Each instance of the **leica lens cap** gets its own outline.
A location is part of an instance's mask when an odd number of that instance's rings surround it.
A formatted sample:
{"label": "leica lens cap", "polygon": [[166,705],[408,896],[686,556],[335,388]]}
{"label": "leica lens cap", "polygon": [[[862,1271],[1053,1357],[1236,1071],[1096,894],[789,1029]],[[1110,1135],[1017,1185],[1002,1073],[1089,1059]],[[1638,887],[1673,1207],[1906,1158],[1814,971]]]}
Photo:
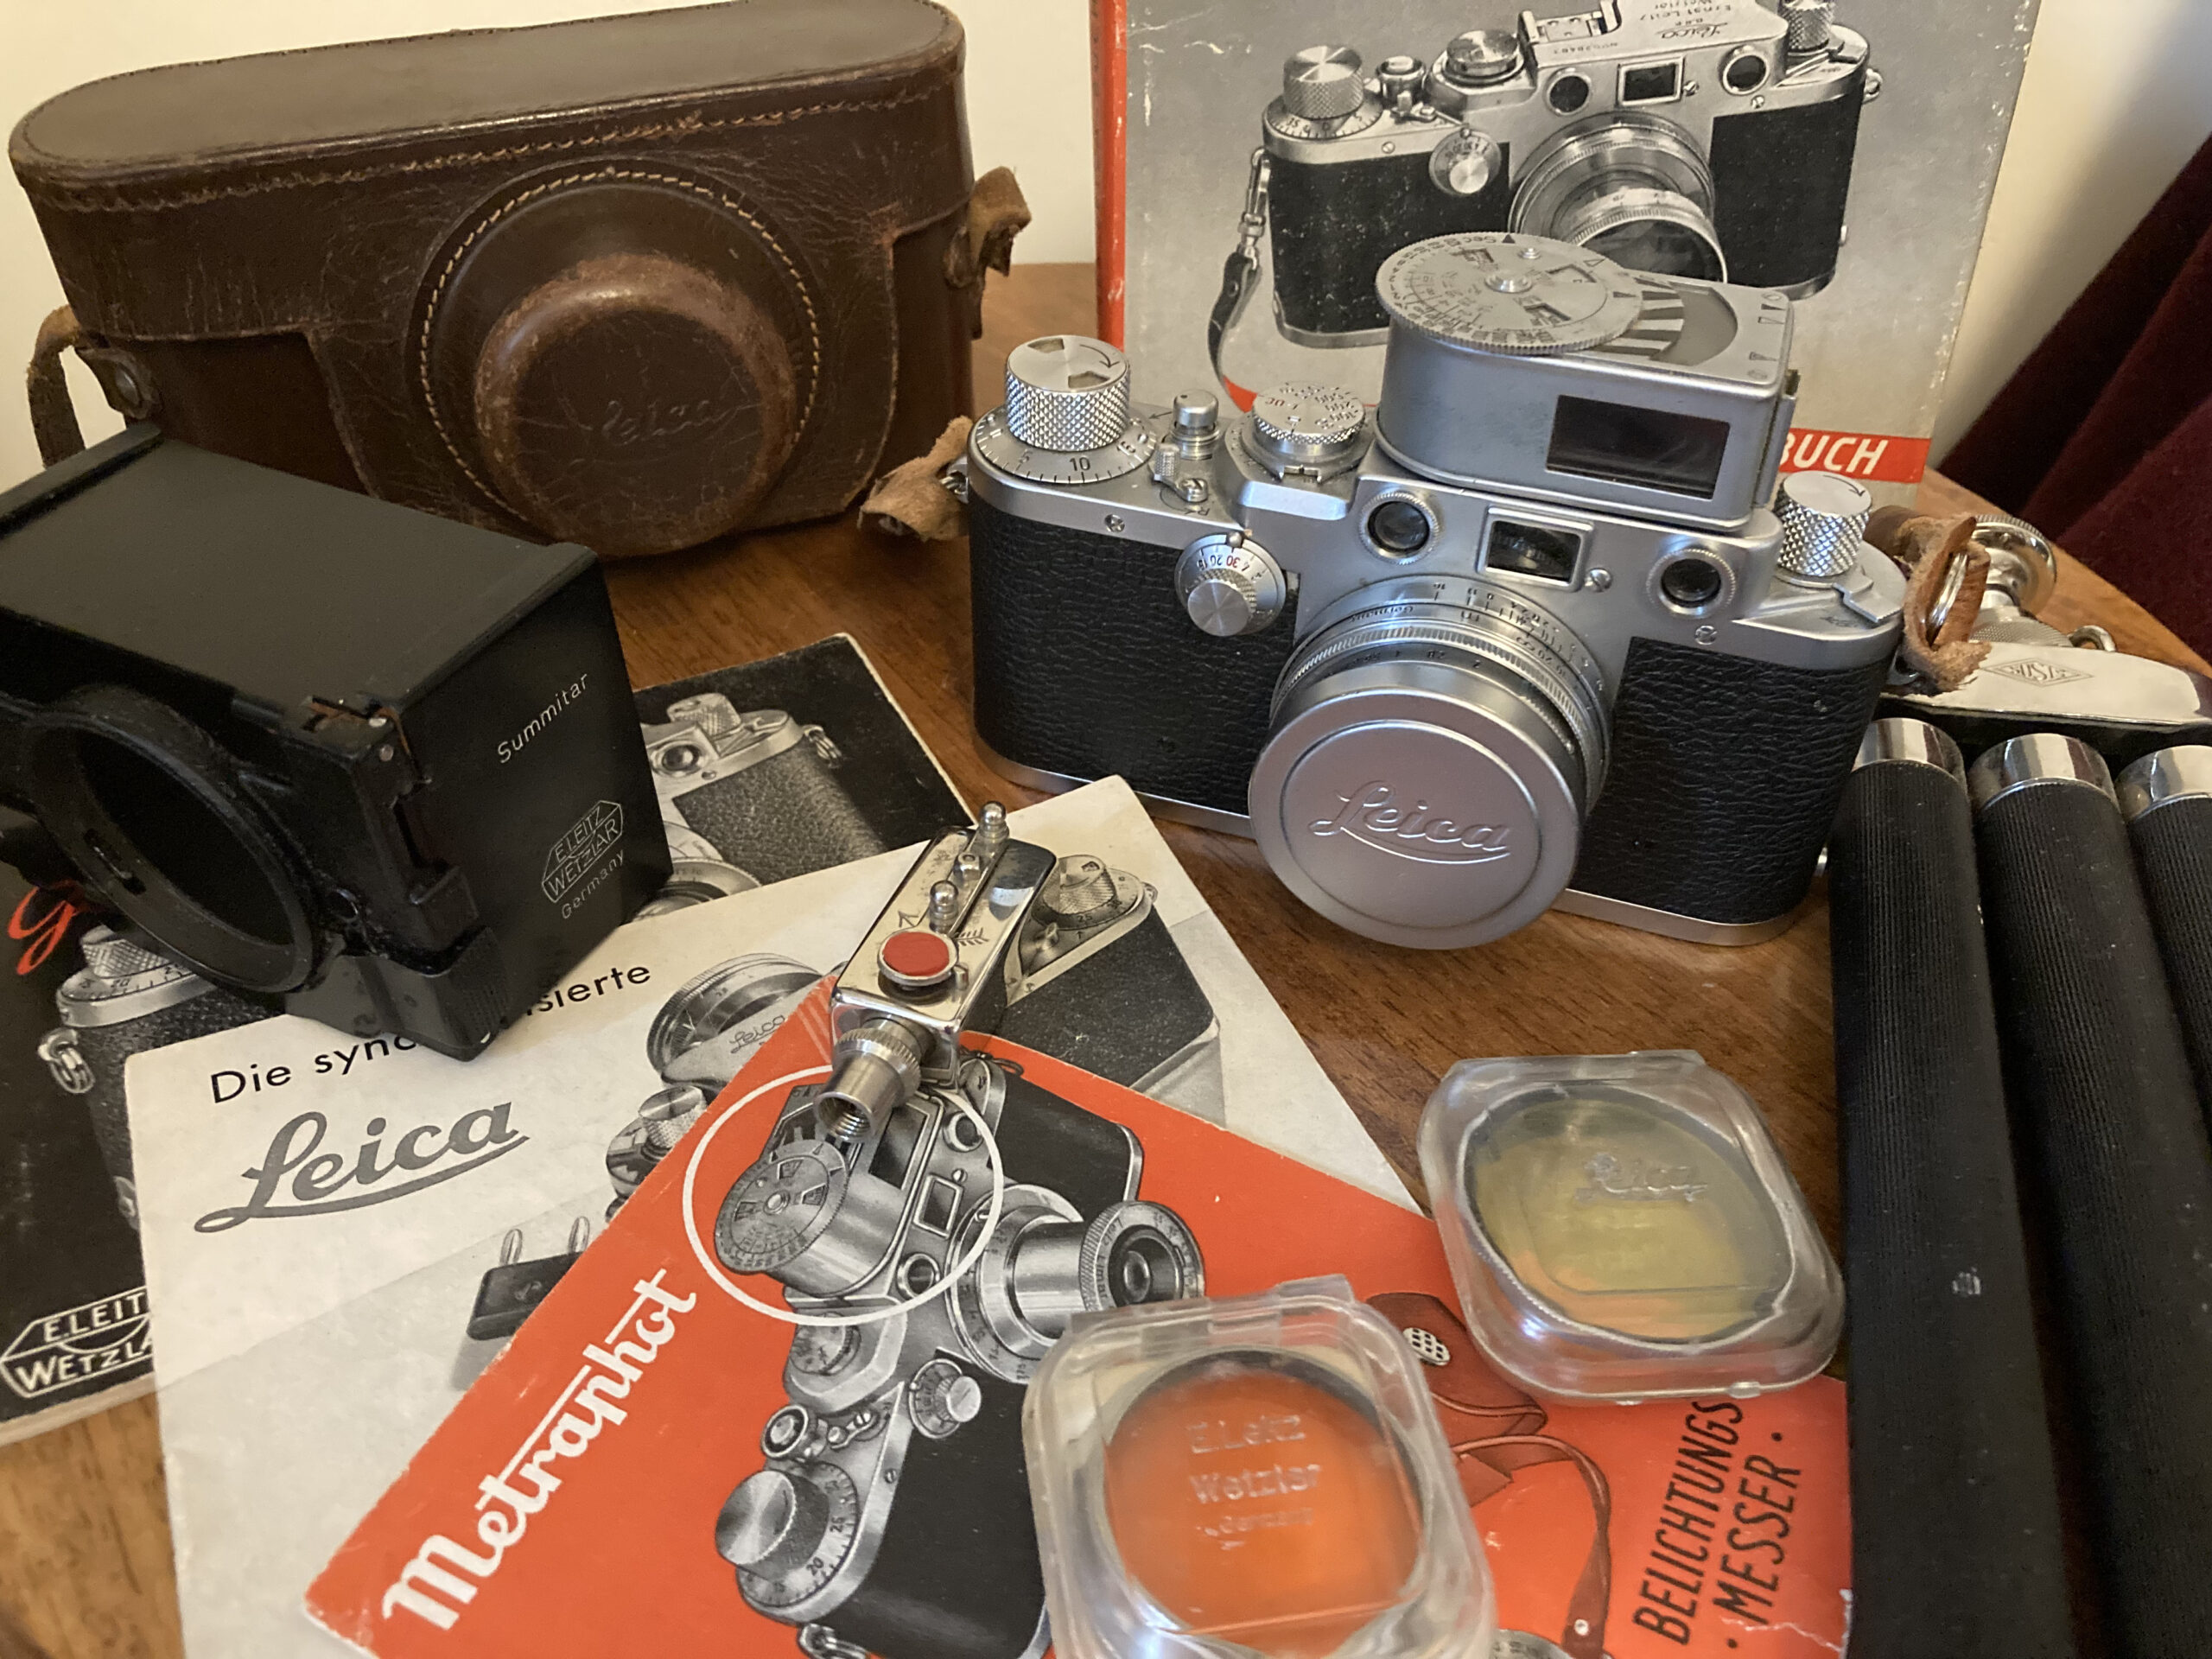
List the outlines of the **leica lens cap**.
{"label": "leica lens cap", "polygon": [[[1348,727],[1317,742],[1293,767],[1282,790],[1282,817],[1292,856],[1317,885],[1371,919],[1405,927],[1452,926],[1480,920],[1503,908],[1527,886],[1534,860],[1520,855],[1541,843],[1541,826],[1534,804],[1511,768],[1488,747],[1457,732],[1413,722],[1376,721]],[[1408,789],[1391,780],[1417,780]]]}
{"label": "leica lens cap", "polygon": [[1263,752],[1254,774],[1250,806],[1255,835],[1275,874],[1307,905],[1356,931],[1395,944],[1452,949],[1497,938],[1541,915],[1565,886],[1579,847],[1581,811],[1556,749],[1527,729],[1535,716],[1517,704],[1486,709],[1471,699],[1440,697],[1394,685],[1338,689],[1282,727]]}

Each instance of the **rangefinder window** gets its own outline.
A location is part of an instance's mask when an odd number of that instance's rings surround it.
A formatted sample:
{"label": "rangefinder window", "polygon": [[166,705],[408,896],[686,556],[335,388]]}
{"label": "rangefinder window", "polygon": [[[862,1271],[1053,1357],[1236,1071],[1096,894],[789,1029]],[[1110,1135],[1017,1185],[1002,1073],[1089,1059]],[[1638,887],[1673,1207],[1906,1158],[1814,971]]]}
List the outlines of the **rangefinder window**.
{"label": "rangefinder window", "polygon": [[1619,103],[1624,105],[1640,105],[1673,101],[1679,96],[1681,66],[1679,60],[1662,63],[1629,67],[1622,71],[1619,91]]}
{"label": "rangefinder window", "polygon": [[1568,584],[1573,580],[1582,543],[1580,533],[1555,527],[1499,519],[1491,524],[1484,557],[1484,568]]}
{"label": "rangefinder window", "polygon": [[1727,422],[1564,395],[1558,399],[1547,461],[1548,470],[1705,499],[1713,497],[1726,453],[1730,428]]}

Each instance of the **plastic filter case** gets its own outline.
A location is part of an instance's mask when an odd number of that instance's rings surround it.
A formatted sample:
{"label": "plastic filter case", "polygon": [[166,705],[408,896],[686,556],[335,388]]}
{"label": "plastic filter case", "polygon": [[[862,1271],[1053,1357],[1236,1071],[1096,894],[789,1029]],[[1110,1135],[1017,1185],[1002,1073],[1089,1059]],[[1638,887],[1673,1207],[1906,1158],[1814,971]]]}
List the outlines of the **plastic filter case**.
{"label": "plastic filter case", "polygon": [[1253,1296],[1141,1306],[1077,1319],[1043,1362],[1024,1402],[1024,1438],[1055,1650],[1065,1659],[1488,1659],[1496,1624],[1487,1566],[1417,1360],[1397,1330],[1338,1277],[1293,1282]]}
{"label": "plastic filter case", "polygon": [[1832,1357],[1842,1326],[1843,1288],[1836,1267],[1754,1103],[1738,1086],[1691,1051],[1465,1061],[1452,1067],[1428,1103],[1420,1134],[1421,1160],[1468,1326],[1495,1366],[1536,1393],[1568,1400],[1618,1401],[1725,1392],[1740,1398],[1795,1384],[1818,1372]]}

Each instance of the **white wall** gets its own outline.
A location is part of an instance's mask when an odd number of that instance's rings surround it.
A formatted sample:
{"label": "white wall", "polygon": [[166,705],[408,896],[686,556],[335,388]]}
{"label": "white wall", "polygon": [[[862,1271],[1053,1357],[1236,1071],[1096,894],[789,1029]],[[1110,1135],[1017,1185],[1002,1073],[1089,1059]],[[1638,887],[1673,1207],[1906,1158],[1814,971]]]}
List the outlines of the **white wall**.
{"label": "white wall", "polygon": [[1942,457],[2145,213],[2212,130],[2212,5],[2200,0],[2044,0],[1955,350],[1930,454]]}
{"label": "white wall", "polygon": [[[2212,127],[2212,5],[2199,0],[2046,0],[1974,289],[1967,306],[1936,450],[1939,455],[2089,278]],[[75,82],[154,64],[390,35],[543,21],[650,7],[665,0],[0,0],[0,124]],[[1092,247],[1087,7],[1083,0],[947,0],[969,29],[969,104],[976,166],[1014,165],[1037,217],[1017,248],[1023,261],[1087,260]],[[16,376],[38,321],[60,296],[29,208],[10,177],[0,183],[0,486],[38,466]],[[88,377],[72,367],[87,428],[104,432],[113,425]]]}

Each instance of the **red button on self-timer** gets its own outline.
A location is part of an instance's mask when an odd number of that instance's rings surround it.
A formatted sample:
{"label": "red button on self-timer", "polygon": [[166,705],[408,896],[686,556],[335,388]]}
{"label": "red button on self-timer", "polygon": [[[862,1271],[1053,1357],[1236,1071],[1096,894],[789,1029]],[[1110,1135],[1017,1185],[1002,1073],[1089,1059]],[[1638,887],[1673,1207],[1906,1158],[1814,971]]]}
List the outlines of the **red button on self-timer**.
{"label": "red button on self-timer", "polygon": [[923,930],[904,930],[887,937],[879,952],[879,965],[884,977],[900,988],[912,989],[926,988],[944,980],[953,969],[955,957],[951,942],[940,934]]}

